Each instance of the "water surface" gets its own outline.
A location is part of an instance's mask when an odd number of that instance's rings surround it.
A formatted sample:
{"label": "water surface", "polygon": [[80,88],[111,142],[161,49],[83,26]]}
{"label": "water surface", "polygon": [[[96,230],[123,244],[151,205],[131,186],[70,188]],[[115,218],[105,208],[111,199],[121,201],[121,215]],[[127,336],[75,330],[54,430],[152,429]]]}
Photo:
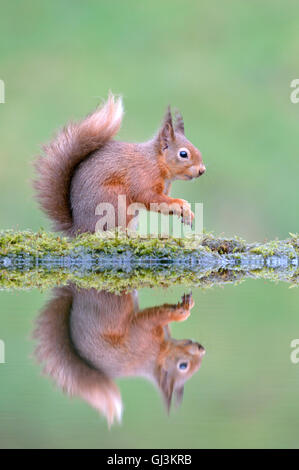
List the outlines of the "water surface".
{"label": "water surface", "polygon": [[[0,413],[0,447],[85,447],[107,448],[162,447],[193,448],[210,447],[296,447],[299,418],[298,392],[299,388],[299,366],[291,361],[291,341],[299,336],[298,302],[299,298],[298,288],[290,289],[287,283],[248,279],[241,284],[203,289],[192,286],[192,309],[189,317],[187,302],[191,308],[191,297],[181,297],[190,292],[190,288],[179,286],[168,288],[140,288],[137,295],[132,293],[117,295],[94,289],[63,288],[42,292],[37,290],[1,292],[1,316],[0,339],[5,343],[5,363],[0,365],[1,388]],[[109,431],[105,418],[95,409],[97,397],[92,395],[95,383],[94,374],[103,374],[104,387],[116,405],[115,418],[120,415],[119,404],[123,404],[122,422],[113,424]],[[153,370],[153,363],[157,363],[157,344],[163,343],[160,335],[170,338],[176,349],[164,372]],[[67,351],[62,351],[68,341],[76,358],[65,376]],[[179,362],[188,362],[184,393],[182,397],[182,378],[177,368]],[[45,308],[54,324],[50,328],[45,319]],[[107,404],[100,392],[101,412]],[[137,328],[130,331],[129,325],[135,324],[144,315]],[[157,339],[153,340],[151,331],[154,321]],[[38,324],[39,328],[33,340],[32,335]],[[173,397],[171,407],[169,400],[170,389]],[[71,391],[75,394],[73,399],[68,398]],[[39,344],[38,358],[34,351]],[[43,365],[47,366],[43,374]]]}

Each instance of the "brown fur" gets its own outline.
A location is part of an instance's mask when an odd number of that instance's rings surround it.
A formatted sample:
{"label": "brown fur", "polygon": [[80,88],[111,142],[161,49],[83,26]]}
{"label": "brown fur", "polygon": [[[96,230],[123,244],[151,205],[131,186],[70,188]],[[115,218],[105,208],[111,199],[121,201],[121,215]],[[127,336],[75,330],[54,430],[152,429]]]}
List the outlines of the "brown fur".
{"label": "brown fur", "polygon": [[[71,286],[67,288],[56,289],[54,297],[46,306],[38,319],[34,335],[39,342],[35,352],[38,361],[45,364],[44,372],[53,378],[57,385],[70,395],[76,395],[82,398],[105,415],[109,425],[116,419],[121,420],[122,403],[120,393],[114,382],[115,378],[127,376],[142,376],[153,382],[161,391],[169,410],[173,393],[177,402],[181,401],[185,382],[199,369],[204,351],[201,345],[190,340],[176,340],[171,338],[168,324],[173,321],[184,321],[190,314],[190,310],[194,304],[191,296],[184,296],[182,302],[174,305],[167,304],[138,311],[136,294],[132,293],[128,294],[116,295],[102,291],[90,290],[79,290]],[[182,361],[186,361],[188,368],[182,371],[177,366]]]}
{"label": "brown fur", "polygon": [[[38,200],[42,208],[55,223],[55,229],[63,231],[67,234],[74,235],[79,232],[95,232],[99,217],[95,212],[97,205],[104,202],[112,204],[117,212],[118,194],[126,195],[128,205],[132,203],[142,203],[149,211],[151,203],[165,204],[166,208],[173,203],[178,205],[173,212],[180,216],[185,213],[184,222],[190,223],[194,217],[186,200],[169,198],[170,184],[175,179],[191,179],[201,175],[205,170],[200,152],[185,138],[182,115],[177,114],[176,126],[173,125],[170,109],[168,110],[163,123],[157,135],[149,141],[141,144],[120,142],[111,140],[120,127],[123,113],[121,99],[116,99],[111,94],[105,104],[79,123],[72,123],[62,130],[52,142],[44,147],[45,155],[38,158],[36,164],[37,177],[34,183]],[[177,154],[182,147],[188,149],[188,159],[182,159]],[[124,224],[127,226],[132,217],[128,215]],[[116,216],[115,226],[123,226]]]}

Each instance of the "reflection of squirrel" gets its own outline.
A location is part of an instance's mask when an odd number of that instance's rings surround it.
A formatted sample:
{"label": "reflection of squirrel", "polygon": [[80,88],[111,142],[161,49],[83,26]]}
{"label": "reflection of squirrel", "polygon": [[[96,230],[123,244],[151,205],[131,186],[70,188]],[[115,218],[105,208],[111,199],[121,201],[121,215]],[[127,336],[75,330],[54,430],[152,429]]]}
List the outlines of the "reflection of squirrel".
{"label": "reflection of squirrel", "polygon": [[121,420],[122,404],[120,393],[114,381],[116,377],[131,376],[142,376],[156,384],[161,391],[169,411],[173,393],[178,404],[182,400],[184,383],[199,369],[205,349],[199,344],[190,340],[176,340],[170,336],[169,323],[173,321],[181,321],[187,319],[194,304],[191,295],[183,297],[182,302],[174,305],[170,304],[148,308],[138,312],[136,293],[116,295],[102,291],[77,289],[72,286],[56,289],[56,295],[46,306],[38,319],[34,335],[38,342],[35,354],[39,362],[45,363],[44,372],[52,377],[59,387],[70,395],[79,396],[106,416],[109,425],[116,419]]}
{"label": "reflection of squirrel", "polygon": [[[112,140],[121,125],[123,114],[122,100],[110,95],[106,103],[79,123],[72,123],[62,130],[52,142],[44,147],[45,156],[39,157],[36,163],[37,175],[35,186],[40,205],[55,223],[55,228],[71,235],[80,232],[95,232],[99,217],[95,214],[97,206],[101,203],[108,203],[113,205],[116,214],[115,225],[120,226],[128,225],[133,216],[128,215],[125,221],[118,220],[117,204],[119,195],[126,195],[126,204],[139,203],[144,205],[147,210],[156,210],[163,213],[174,213],[182,217],[183,222],[190,224],[194,216],[187,201],[169,197],[170,185],[172,181],[177,179],[186,180],[199,176],[204,173],[205,169],[200,152],[185,138],[183,118],[178,112],[175,126],[173,126],[171,113],[169,108],[157,136],[147,142],[139,144],[120,142]],[[151,208],[150,204],[162,205],[160,208]]]}

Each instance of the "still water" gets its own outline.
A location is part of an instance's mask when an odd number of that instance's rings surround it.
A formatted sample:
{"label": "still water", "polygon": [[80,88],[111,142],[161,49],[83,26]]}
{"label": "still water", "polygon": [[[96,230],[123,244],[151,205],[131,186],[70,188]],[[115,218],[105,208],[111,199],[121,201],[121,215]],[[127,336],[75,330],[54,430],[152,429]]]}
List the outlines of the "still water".
{"label": "still water", "polygon": [[170,288],[143,288],[118,295],[100,290],[78,288],[71,284],[48,291],[31,290],[0,293],[1,312],[0,335],[3,352],[0,368],[0,447],[40,448],[134,448],[269,447],[299,447],[299,366],[296,362],[296,349],[290,343],[299,337],[299,291],[283,282],[277,283],[261,279],[248,279],[237,285],[215,286],[205,290],[178,286]]}

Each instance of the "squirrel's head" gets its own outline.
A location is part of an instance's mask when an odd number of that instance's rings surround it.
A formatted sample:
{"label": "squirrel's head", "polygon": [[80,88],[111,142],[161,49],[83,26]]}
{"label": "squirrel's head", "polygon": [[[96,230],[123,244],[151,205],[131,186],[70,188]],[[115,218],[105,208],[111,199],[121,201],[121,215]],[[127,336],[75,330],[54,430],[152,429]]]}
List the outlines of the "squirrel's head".
{"label": "squirrel's head", "polygon": [[183,396],[185,382],[200,368],[203,357],[205,353],[205,349],[198,343],[191,340],[175,340],[172,338],[165,342],[159,354],[156,376],[159,387],[165,400],[165,401],[168,412],[171,406],[172,396],[174,395],[177,406],[181,403]]}
{"label": "squirrel's head", "polygon": [[170,174],[170,179],[189,180],[200,176],[204,173],[206,169],[203,163],[202,156],[199,150],[185,137],[184,130],[184,124],[182,116],[179,112],[176,112],[175,124],[173,126],[173,122],[170,107],[168,109],[157,137],[158,152],[163,155],[165,162]]}

